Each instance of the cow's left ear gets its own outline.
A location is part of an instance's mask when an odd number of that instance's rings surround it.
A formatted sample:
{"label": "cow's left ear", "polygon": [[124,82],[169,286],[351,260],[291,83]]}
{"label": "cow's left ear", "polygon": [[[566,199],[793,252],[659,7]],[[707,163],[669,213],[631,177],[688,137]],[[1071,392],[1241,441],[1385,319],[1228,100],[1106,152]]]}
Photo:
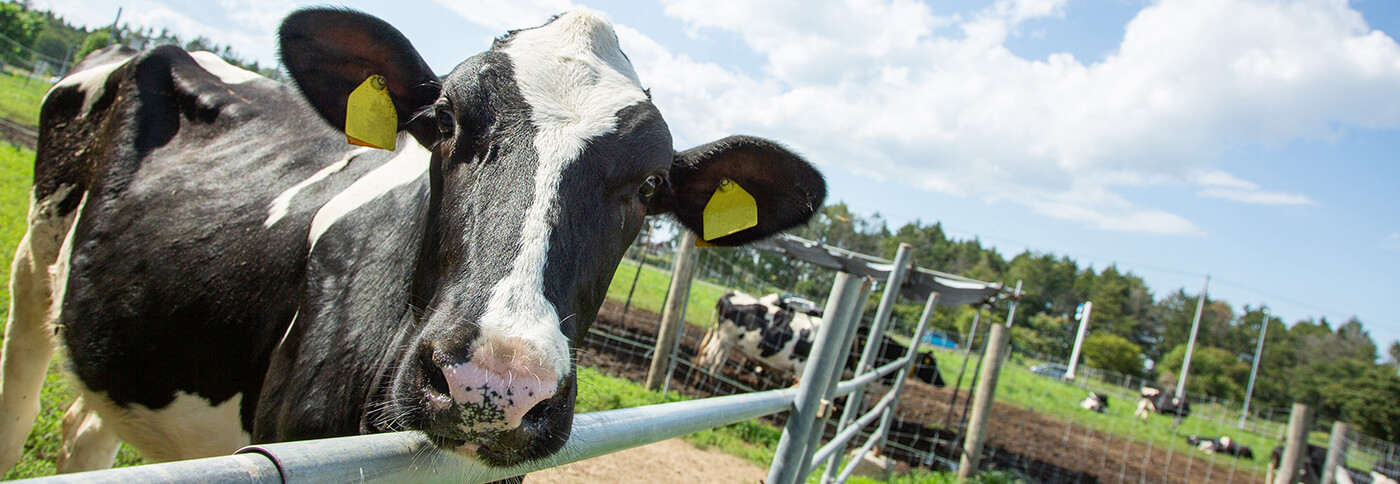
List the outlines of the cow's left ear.
{"label": "cow's left ear", "polygon": [[439,95],[440,82],[408,40],[396,29],[382,20],[364,13],[341,9],[314,8],[295,11],[285,18],[279,30],[280,54],[285,67],[316,111],[335,128],[344,131],[346,124],[347,101],[351,93],[369,78],[376,75],[384,77],[386,91],[393,103],[398,123],[394,131],[402,130],[415,112],[434,103]]}
{"label": "cow's left ear", "polygon": [[[826,196],[826,184],[822,174],[800,156],[774,142],[765,139],[745,136],[733,136],[676,154],[669,176],[669,190],[663,190],[648,206],[648,213],[672,213],[684,225],[708,243],[719,246],[736,246],[764,238],[807,222],[823,204]],[[726,188],[722,204],[734,201],[735,185],[754,199],[756,221],[744,216],[739,226],[755,225],[732,232],[728,227],[715,234],[715,227],[711,227],[712,239],[706,239],[705,211],[723,184]]]}

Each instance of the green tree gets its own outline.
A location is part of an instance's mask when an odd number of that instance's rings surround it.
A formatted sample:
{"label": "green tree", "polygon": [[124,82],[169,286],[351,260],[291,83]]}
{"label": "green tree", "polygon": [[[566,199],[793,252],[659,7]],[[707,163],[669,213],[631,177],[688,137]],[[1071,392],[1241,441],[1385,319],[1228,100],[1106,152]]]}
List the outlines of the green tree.
{"label": "green tree", "polygon": [[[1231,352],[1212,346],[1205,346],[1199,344],[1193,353],[1186,386],[1187,392],[1240,401],[1245,393],[1243,380],[1247,378],[1249,368],[1243,363],[1237,360]],[[1164,385],[1176,385],[1185,355],[1186,347],[1183,343],[1164,356],[1157,368],[1160,376],[1159,381]]]}
{"label": "green tree", "polygon": [[32,49],[35,42],[42,31],[44,23],[44,17],[36,12],[29,10],[27,6],[19,3],[2,3],[0,7],[0,34],[6,37],[10,41],[0,41],[0,61],[9,62],[24,62],[30,59],[28,49]]}
{"label": "green tree", "polygon": [[1086,364],[1091,367],[1136,376],[1141,376],[1143,366],[1142,351],[1141,347],[1120,336],[1111,333],[1101,332],[1096,332],[1089,335],[1085,338],[1082,350]]}
{"label": "green tree", "polygon": [[86,36],[74,57],[75,63],[83,58],[91,52],[101,49],[110,45],[110,29],[104,28],[90,33]]}
{"label": "green tree", "polygon": [[1347,390],[1338,395],[1344,399],[1342,406],[1344,417],[1361,433],[1377,438],[1393,442],[1400,441],[1400,405],[1395,404],[1400,397],[1400,377],[1383,367],[1377,367],[1365,373],[1361,378],[1354,380]]}

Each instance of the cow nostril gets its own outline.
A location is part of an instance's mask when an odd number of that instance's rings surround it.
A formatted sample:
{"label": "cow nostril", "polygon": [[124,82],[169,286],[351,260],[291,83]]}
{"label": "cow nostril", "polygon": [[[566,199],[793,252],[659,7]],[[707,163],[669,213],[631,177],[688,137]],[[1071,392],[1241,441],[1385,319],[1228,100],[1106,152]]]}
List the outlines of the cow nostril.
{"label": "cow nostril", "polygon": [[424,344],[420,346],[418,353],[418,361],[429,386],[433,390],[442,395],[450,395],[450,388],[443,372],[439,366],[433,359],[434,350],[432,344]]}
{"label": "cow nostril", "polygon": [[535,404],[531,409],[526,412],[522,418],[522,425],[527,425],[530,423],[542,421],[547,418],[546,414],[551,404],[551,400],[548,397]]}

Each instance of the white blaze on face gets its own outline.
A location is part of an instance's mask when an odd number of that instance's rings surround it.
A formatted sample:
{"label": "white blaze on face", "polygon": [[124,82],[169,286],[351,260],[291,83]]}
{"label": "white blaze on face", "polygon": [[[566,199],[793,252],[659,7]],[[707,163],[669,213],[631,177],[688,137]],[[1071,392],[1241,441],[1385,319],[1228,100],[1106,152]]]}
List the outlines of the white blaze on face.
{"label": "white blaze on face", "polygon": [[539,28],[517,32],[503,51],[511,59],[516,84],[531,110],[531,121],[538,131],[533,141],[539,159],[534,178],[533,198],[524,219],[518,253],[507,275],[493,288],[481,321],[482,343],[519,338],[533,343],[547,367],[555,368],[560,379],[569,374],[568,342],[558,328],[562,317],[544,295],[544,273],[551,232],[557,220],[559,191],[562,174],[579,158],[589,139],[615,131],[618,111],[647,99],[631,66],[618,45],[618,39],[607,21],[595,12],[570,12]]}
{"label": "white blaze on face", "polygon": [[189,53],[203,69],[217,77],[226,84],[239,84],[258,79],[265,79],[261,75],[232,65],[214,53],[206,51],[197,51]]}

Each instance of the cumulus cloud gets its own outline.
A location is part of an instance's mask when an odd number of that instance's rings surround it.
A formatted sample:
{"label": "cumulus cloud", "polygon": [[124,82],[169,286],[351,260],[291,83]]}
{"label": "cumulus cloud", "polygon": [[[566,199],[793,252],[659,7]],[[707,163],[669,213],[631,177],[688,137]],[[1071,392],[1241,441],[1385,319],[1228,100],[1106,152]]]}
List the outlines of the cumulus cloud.
{"label": "cumulus cloud", "polygon": [[533,0],[529,1],[513,0],[483,0],[468,2],[453,0],[433,0],[438,4],[445,7],[469,21],[502,33],[508,30],[540,25],[556,14],[577,8],[575,4],[568,0]]}
{"label": "cumulus cloud", "polygon": [[1203,233],[1192,221],[1157,207],[1138,206],[1121,194],[1145,185],[1195,186],[1197,196],[1239,203],[1278,205],[1313,205],[1307,195],[1278,192],[1214,169],[1222,148],[1244,144],[1270,145],[1297,138],[1329,139],[1338,125],[1393,129],[1400,123],[1400,47],[1385,33],[1370,29],[1360,14],[1337,1],[1165,0],[1145,8],[1127,25],[1121,45],[1101,62],[1087,62],[1063,52],[1038,61],[1019,57],[1004,46],[1020,23],[1033,18],[1062,15],[1063,2],[1047,0],[1000,1],[972,14],[940,15],[923,3],[904,0],[833,0],[820,5],[795,0],[755,3],[738,0],[664,0],[665,12],[685,22],[692,36],[702,37],[711,30],[733,32],[766,61],[761,78],[748,78],[714,65],[653,51],[637,66],[676,131],[692,130],[710,136],[736,131],[763,132],[791,142],[821,163],[923,189],[982,199],[1018,202],[1042,214],[1106,230],[1188,235]]}

